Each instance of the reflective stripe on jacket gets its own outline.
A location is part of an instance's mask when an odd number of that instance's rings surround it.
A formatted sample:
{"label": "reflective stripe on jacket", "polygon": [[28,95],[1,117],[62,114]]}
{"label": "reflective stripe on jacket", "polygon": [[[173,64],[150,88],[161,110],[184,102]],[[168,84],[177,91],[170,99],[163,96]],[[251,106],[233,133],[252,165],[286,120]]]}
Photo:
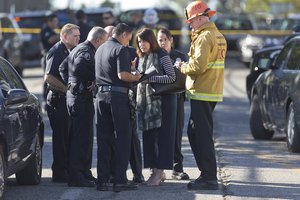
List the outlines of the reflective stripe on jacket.
{"label": "reflective stripe on jacket", "polygon": [[186,94],[189,99],[218,102],[223,101],[224,68],[225,58],[227,48],[227,44],[225,39],[223,35],[218,30],[213,22],[208,22],[200,27],[192,36],[192,41],[190,50],[189,55],[189,63],[182,64],[181,71],[182,73],[187,74],[186,87],[187,89]]}

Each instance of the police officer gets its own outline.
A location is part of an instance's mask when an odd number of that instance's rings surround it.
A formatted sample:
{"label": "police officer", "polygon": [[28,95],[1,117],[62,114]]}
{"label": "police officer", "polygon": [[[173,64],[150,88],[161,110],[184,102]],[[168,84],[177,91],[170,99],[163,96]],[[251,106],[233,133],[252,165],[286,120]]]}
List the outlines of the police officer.
{"label": "police officer", "polygon": [[[133,181],[136,183],[140,183],[144,182],[144,177],[142,173],[142,159],[141,146],[139,138],[137,133],[136,110],[136,86],[133,86],[131,90],[129,91],[130,105],[131,110],[132,136],[131,147],[130,160],[130,164],[133,174]],[[136,50],[135,48],[131,46],[127,46],[127,47],[129,51],[130,59],[133,63],[132,70],[133,71],[137,70],[135,65],[137,56]],[[114,27],[115,26],[107,26],[104,28],[108,34],[109,39],[112,35],[112,31]]]}
{"label": "police officer", "polygon": [[90,30],[91,30],[91,28],[87,23],[87,18],[86,13],[82,10],[78,10],[75,14],[77,22],[78,27],[79,25],[80,31],[80,39],[79,43],[81,43],[85,41],[86,40]]}
{"label": "police officer", "polygon": [[93,139],[93,120],[94,114],[93,93],[95,77],[95,65],[94,56],[97,48],[107,40],[107,33],[102,27],[93,27],[89,33],[86,41],[78,45],[70,54],[67,59],[68,61],[68,67],[69,77],[68,81],[67,102],[68,111],[71,117],[70,145],[69,158],[69,179],[68,186],[87,187],[93,187],[95,179],[92,175],[91,171]]}
{"label": "police officer", "polygon": [[67,24],[62,27],[60,34],[60,41],[55,44],[49,51],[46,57],[46,63],[45,80],[48,84],[49,90],[47,97],[47,111],[51,127],[53,132],[52,137],[53,147],[52,182],[67,182],[67,163],[68,141],[69,124],[68,121],[69,116],[67,110],[65,93],[66,95],[67,88],[60,76],[58,68],[64,59],[69,55],[69,51],[77,45],[79,41],[80,34],[78,26],[73,24]]}
{"label": "police officer", "polygon": [[141,76],[139,73],[133,74],[131,72],[131,63],[128,49],[126,48],[132,36],[131,29],[128,25],[120,22],[113,30],[112,38],[108,39],[97,51],[95,57],[95,61],[96,83],[98,87],[98,92],[96,97],[97,127],[98,157],[97,169],[98,177],[98,185],[97,189],[102,191],[109,190],[109,181],[112,170],[114,174],[113,181],[114,179],[113,191],[118,192],[124,190],[128,190],[137,189],[136,185],[128,184],[126,173],[127,168],[130,155],[131,131],[131,124],[128,92],[131,86],[130,82],[138,81]]}
{"label": "police officer", "polygon": [[[55,32],[55,28],[56,30],[58,27],[58,19],[56,14],[51,13],[51,14],[48,15],[47,18],[46,24],[42,27],[40,35],[42,47],[42,54],[41,65],[44,71],[46,67],[46,55],[47,53],[53,46],[55,44],[60,40],[60,38],[59,34]],[[46,81],[43,86],[43,96],[46,101],[47,93],[47,86]]]}

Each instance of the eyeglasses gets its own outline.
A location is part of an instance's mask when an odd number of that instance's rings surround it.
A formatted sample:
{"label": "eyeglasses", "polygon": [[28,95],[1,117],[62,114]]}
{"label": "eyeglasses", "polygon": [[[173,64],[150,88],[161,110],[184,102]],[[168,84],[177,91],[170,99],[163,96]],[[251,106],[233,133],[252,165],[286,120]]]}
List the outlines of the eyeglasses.
{"label": "eyeglasses", "polygon": [[109,16],[105,17],[103,17],[103,20],[108,20],[112,18]]}

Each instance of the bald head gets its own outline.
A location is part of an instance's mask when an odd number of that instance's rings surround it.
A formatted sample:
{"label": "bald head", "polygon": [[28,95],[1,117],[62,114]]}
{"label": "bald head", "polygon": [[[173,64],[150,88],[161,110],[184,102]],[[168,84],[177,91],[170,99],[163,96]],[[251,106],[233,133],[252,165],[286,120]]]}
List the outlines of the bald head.
{"label": "bald head", "polygon": [[112,25],[108,26],[107,26],[104,28],[108,34],[108,38],[112,37],[112,32],[114,28],[114,26],[110,26]]}

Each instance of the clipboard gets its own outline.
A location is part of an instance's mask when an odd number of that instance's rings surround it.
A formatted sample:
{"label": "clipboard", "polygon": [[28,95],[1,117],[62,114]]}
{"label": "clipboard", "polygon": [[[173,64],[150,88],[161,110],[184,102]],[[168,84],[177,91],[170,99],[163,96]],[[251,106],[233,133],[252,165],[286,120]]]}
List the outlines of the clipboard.
{"label": "clipboard", "polygon": [[141,78],[139,79],[140,80],[134,83],[137,84],[144,81],[145,80],[149,79],[150,77],[156,74],[158,74],[158,73],[157,69],[153,66],[152,66],[146,70],[143,74]]}

